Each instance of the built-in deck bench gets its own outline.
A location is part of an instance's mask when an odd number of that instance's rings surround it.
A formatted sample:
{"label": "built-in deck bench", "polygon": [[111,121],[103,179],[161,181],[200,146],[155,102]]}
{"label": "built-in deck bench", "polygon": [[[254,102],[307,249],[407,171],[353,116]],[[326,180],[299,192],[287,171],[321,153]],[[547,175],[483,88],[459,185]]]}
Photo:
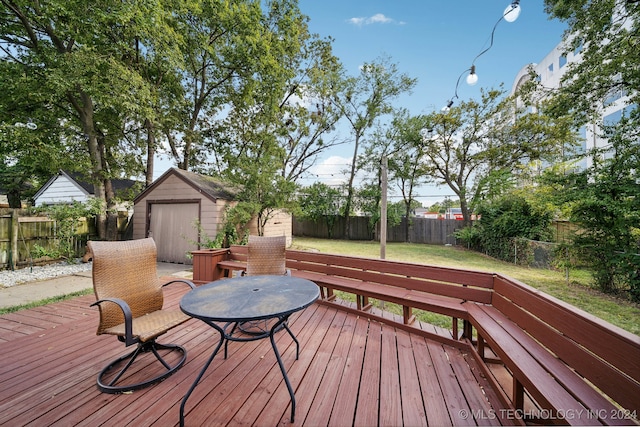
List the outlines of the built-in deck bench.
{"label": "built-in deck bench", "polygon": [[[370,312],[372,306],[370,299],[397,304],[402,307],[403,324],[411,326],[415,321],[414,308],[452,317],[451,337],[457,339],[461,336],[458,328],[459,320],[467,321],[467,311],[463,304],[466,300],[490,304],[493,279],[492,274],[463,270],[349,256],[325,254],[304,251],[288,250],[286,265],[293,276],[307,279],[316,283],[321,288],[321,302],[330,303],[335,300],[335,290],[355,295],[357,312],[371,318],[375,317],[382,318]],[[234,271],[246,269],[247,246],[231,246],[227,258],[216,261],[217,277],[227,277]]]}
{"label": "built-in deck bench", "polygon": [[404,325],[411,325],[415,322],[414,309],[423,310],[451,317],[452,321],[451,333],[454,340],[460,337],[458,326],[459,320],[467,321],[467,311],[463,304],[466,301],[490,303],[491,297],[492,275],[483,273],[384,260],[371,259],[351,256],[324,254],[290,250],[287,254],[287,267],[291,269],[292,275],[312,280],[320,286],[323,301],[330,302],[335,298],[334,290],[355,294],[356,300],[356,308],[359,312],[371,310],[370,299],[396,304],[402,307],[402,316]]}
{"label": "built-in deck bench", "polygon": [[[503,405],[512,411],[488,415],[510,422],[538,422],[544,424],[612,425],[637,424],[640,413],[640,338],[517,281],[501,275],[408,263],[302,251],[287,250],[287,266],[293,275],[314,281],[321,289],[321,304],[341,304],[334,291],[341,291],[356,295],[355,308],[342,306],[346,310],[357,311],[360,315],[390,323],[393,319],[373,313],[369,298],[397,304],[402,307],[401,322],[396,327],[415,331],[413,310],[418,309],[449,316],[453,319],[450,337],[422,330],[423,335],[454,346],[466,348],[480,363],[484,375],[499,394]],[[223,250],[194,252],[194,282],[204,283],[230,275],[233,270],[242,270],[246,267],[247,249],[241,245]],[[503,366],[500,372],[507,372],[512,379],[508,385],[495,371],[496,362]],[[196,262],[198,254],[207,256],[207,262]],[[459,319],[463,325],[462,331],[458,330]]]}
{"label": "built-in deck bench", "polygon": [[[497,274],[494,280],[492,304],[465,303],[470,325],[477,330],[476,353],[479,358],[492,364],[494,355],[506,366],[513,376],[511,395],[506,401],[514,405],[516,415],[533,422],[587,425],[627,425],[636,422],[640,407],[640,338],[612,326],[599,319],[517,281]],[[540,407],[532,412],[525,404],[525,397],[532,398]],[[492,355],[487,357],[486,345],[490,348]]]}

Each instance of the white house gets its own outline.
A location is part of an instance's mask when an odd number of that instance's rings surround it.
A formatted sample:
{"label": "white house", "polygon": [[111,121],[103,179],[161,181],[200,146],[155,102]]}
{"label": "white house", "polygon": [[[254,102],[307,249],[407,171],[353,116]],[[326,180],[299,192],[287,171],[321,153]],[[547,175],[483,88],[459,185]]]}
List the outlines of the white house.
{"label": "white house", "polygon": [[[69,203],[74,201],[85,202],[94,196],[94,189],[92,184],[82,179],[82,174],[60,170],[57,174],[50,178],[48,182],[43,185],[34,196],[34,204],[36,207],[46,205]],[[124,179],[113,179],[112,184],[116,193],[131,190],[136,182],[132,180]]]}

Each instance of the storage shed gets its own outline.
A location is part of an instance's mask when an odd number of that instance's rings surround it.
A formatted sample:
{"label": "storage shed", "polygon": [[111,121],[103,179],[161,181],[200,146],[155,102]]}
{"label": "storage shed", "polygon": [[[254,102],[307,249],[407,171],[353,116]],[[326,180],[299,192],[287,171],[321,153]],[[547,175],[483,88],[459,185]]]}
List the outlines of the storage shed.
{"label": "storage shed", "polygon": [[[195,224],[199,222],[204,233],[211,238],[215,237],[224,221],[225,208],[233,204],[238,190],[214,177],[202,175],[172,167],[156,180],[134,200],[133,239],[152,237],[156,243],[159,261],[189,264],[193,262],[186,256],[190,251],[200,249],[198,242],[198,231]],[[267,225],[265,235],[286,235],[290,244],[291,238],[291,215],[279,212]],[[255,225],[250,227],[252,234],[258,234]]]}

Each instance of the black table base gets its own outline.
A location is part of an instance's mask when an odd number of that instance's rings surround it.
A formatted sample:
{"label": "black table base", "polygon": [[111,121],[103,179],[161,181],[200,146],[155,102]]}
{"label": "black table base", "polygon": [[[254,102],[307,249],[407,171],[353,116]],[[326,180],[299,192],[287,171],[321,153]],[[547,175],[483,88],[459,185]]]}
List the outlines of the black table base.
{"label": "black table base", "polygon": [[[272,347],[289,393],[291,400],[291,423],[294,423],[296,403],[294,391],[289,379],[274,337],[275,333],[284,328],[292,338],[296,345],[296,361],[299,357],[299,342],[289,327],[287,323],[289,315],[278,318],[277,322],[273,324],[269,330],[261,334],[253,334],[250,336],[234,336],[234,332],[238,329],[238,323],[227,323],[223,328],[213,322],[203,321],[215,329],[220,333],[220,340],[188,391],[182,400],[180,407],[180,426],[184,427],[184,413],[186,402],[200,381],[224,343],[224,357],[227,358],[227,349],[229,341],[242,342],[255,341],[269,337]],[[230,333],[226,331],[231,327]]]}

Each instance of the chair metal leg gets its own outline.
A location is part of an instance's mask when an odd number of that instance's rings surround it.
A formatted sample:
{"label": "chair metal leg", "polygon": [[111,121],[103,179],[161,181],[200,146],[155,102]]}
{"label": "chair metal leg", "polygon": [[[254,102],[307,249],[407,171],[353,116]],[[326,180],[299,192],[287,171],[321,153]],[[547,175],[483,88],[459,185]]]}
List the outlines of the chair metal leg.
{"label": "chair metal leg", "polygon": [[[140,389],[151,385],[161,381],[176,372],[184,363],[186,359],[186,349],[180,346],[171,344],[160,344],[153,341],[142,343],[138,343],[137,348],[133,351],[115,360],[109,364],[98,374],[97,381],[98,388],[101,392],[113,394],[126,392]],[[147,352],[151,352],[160,363],[165,367],[166,371],[152,378],[132,384],[117,384],[127,370],[131,367],[138,356]],[[179,361],[172,365],[167,362],[159,353],[158,350],[168,350],[180,352],[182,356]],[[112,379],[106,381],[105,376],[113,373],[114,370],[124,363],[124,365]]]}

